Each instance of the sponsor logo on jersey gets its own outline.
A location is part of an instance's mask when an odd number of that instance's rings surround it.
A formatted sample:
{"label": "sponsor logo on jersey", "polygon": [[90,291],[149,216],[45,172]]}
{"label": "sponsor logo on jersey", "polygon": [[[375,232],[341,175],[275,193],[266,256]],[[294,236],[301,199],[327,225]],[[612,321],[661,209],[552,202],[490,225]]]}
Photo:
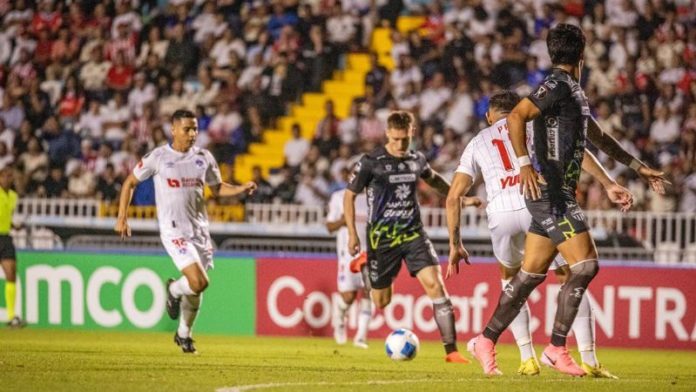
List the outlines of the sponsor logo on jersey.
{"label": "sponsor logo on jersey", "polygon": [[411,189],[408,185],[404,184],[400,185],[399,185],[395,191],[395,195],[399,200],[403,200],[409,197],[411,193]]}
{"label": "sponsor logo on jersey", "polygon": [[543,85],[541,85],[534,94],[534,97],[538,99],[542,99],[546,97],[548,91],[546,87]]}
{"label": "sponsor logo on jersey", "polygon": [[512,176],[506,176],[505,178],[501,178],[500,180],[502,189],[506,189],[507,187],[511,187],[515,186],[519,184],[519,173],[518,175]]}
{"label": "sponsor logo on jersey", "polygon": [[417,178],[416,179],[416,174],[412,173],[407,173],[409,174],[400,174],[390,175],[389,178],[389,182],[393,184],[403,183],[410,182],[415,182]]}
{"label": "sponsor logo on jersey", "polygon": [[165,162],[165,167],[168,168],[173,168],[175,164],[174,162],[167,162],[166,164]]}
{"label": "sponsor logo on jersey", "polygon": [[202,181],[198,178],[180,178],[182,179],[167,178],[167,182],[168,186],[172,188],[190,187],[194,187],[203,186]]}
{"label": "sponsor logo on jersey", "polygon": [[547,131],[547,157],[549,160],[553,160],[557,161],[560,160],[559,143],[559,131],[558,122],[557,118],[552,116],[546,118],[545,123]]}

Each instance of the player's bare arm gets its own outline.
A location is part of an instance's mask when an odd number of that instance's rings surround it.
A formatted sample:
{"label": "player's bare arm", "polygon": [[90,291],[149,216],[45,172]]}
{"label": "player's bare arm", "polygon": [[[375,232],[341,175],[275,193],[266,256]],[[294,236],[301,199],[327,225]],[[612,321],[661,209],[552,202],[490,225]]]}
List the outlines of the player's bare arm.
{"label": "player's bare arm", "polygon": [[622,145],[610,134],[603,131],[595,119],[591,117],[588,124],[587,135],[588,139],[598,148],[615,160],[633,169],[650,185],[651,189],[659,194],[665,194],[665,185],[672,184],[664,178],[664,172],[658,171],[651,168],[624,149]]}
{"label": "player's bare arm", "polygon": [[344,195],[344,220],[349,233],[348,250],[352,257],[358,254],[360,250],[360,241],[357,232],[355,221],[355,199],[357,194],[347,188]]}
{"label": "player's bare arm", "polygon": [[525,98],[517,104],[507,117],[507,121],[510,138],[512,145],[520,165],[520,191],[526,198],[539,199],[541,195],[537,179],[537,175],[532,166],[530,160],[526,142],[527,138],[526,129],[526,123],[539,116],[541,113],[537,106],[529,99]]}
{"label": "player's bare arm", "polygon": [[131,201],[135,189],[139,182],[135,176],[131,173],[126,179],[122,185],[119,201],[119,208],[116,226],[115,226],[114,230],[124,239],[131,236],[131,229],[127,222],[127,211]]}
{"label": "player's bare arm", "polygon": [[210,186],[212,192],[214,197],[232,197],[240,195],[245,193],[251,195],[257,189],[257,185],[254,181],[250,181],[242,185],[234,185],[227,183],[223,182],[219,184]]}
{"label": "player's bare arm", "polygon": [[335,221],[327,221],[325,225],[329,233],[333,233],[338,230],[342,227],[346,225],[345,215],[344,217],[342,214],[341,218]]}
{"label": "player's bare arm", "polygon": [[617,183],[609,174],[596,157],[590,151],[586,149],[582,165],[582,169],[599,181],[605,189],[610,200],[614,203],[620,206],[620,210],[624,212],[628,211],[631,207],[633,203],[633,196],[631,192]]}
{"label": "player's bare arm", "polygon": [[459,263],[462,258],[469,265],[468,253],[464,247],[462,242],[460,233],[461,207],[462,206],[461,199],[469,190],[473,182],[471,176],[463,173],[455,173],[454,177],[447,196],[446,203],[446,213],[449,237],[449,245],[450,249],[447,270],[445,276],[446,279],[455,274],[459,274]]}
{"label": "player's bare arm", "polygon": [[439,193],[444,196],[448,195],[450,189],[450,185],[448,181],[439,173],[433,170],[431,176],[423,179],[428,185],[434,189]]}

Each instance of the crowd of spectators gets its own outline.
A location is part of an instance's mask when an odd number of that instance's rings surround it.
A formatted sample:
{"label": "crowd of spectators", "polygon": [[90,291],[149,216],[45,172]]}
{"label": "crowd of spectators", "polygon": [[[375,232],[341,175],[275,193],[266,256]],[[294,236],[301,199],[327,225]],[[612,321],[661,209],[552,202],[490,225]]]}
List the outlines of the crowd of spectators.
{"label": "crowd of spectators", "polygon": [[[311,140],[303,140],[297,124],[285,149],[286,165],[265,179],[257,167],[253,177],[261,186],[250,202],[282,202],[315,205],[325,203],[331,192],[344,186],[353,157],[381,143],[386,116],[393,109],[410,109],[419,118],[414,148],[423,151],[435,169],[451,176],[465,145],[484,124],[488,96],[505,87],[524,95],[544,79],[551,66],[544,38],[556,23],[576,23],[585,29],[587,45],[582,83],[601,126],[650,165],[665,170],[673,184],[664,197],[653,195],[633,173],[601,156],[612,174],[635,193],[638,209],[657,211],[696,211],[696,15],[694,0],[342,0],[105,0],[0,0],[0,164],[14,163],[19,194],[54,197],[98,197],[109,202],[117,197],[120,183],[147,150],[167,142],[170,113],[181,107],[197,113],[200,130],[198,144],[209,148],[221,163],[233,164],[235,155],[245,152],[249,143],[263,140],[263,131],[306,91],[319,91],[322,81],[344,65],[347,52],[369,52],[372,30],[395,25],[399,14],[423,15],[426,21],[419,29],[403,34],[393,28],[391,57],[396,67],[389,72],[372,53],[372,66],[365,78],[366,94],[352,102],[348,118],[337,118],[330,100]],[[591,209],[611,208],[597,183],[584,176],[578,193],[584,207]],[[151,186],[139,186],[135,203],[145,204],[153,202]],[[434,206],[442,200],[424,187],[420,200]]]}

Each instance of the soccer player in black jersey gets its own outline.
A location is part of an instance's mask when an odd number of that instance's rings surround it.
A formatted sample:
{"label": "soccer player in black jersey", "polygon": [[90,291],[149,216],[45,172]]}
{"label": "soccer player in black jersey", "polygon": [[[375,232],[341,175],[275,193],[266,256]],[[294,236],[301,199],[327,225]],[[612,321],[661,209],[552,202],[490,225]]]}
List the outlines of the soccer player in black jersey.
{"label": "soccer player in black jersey", "polygon": [[[419,177],[443,195],[447,195],[450,185],[441,175],[431,169],[423,154],[408,149],[413,136],[414,118],[409,112],[397,111],[388,116],[386,133],[387,143],[362,157],[355,169],[344,196],[344,214],[349,234],[349,252],[354,256],[360,251],[360,245],[356,230],[354,202],[357,194],[366,189],[368,207],[367,244],[367,261],[373,301],[380,310],[391,302],[392,283],[398,274],[403,259],[411,276],[416,277],[433,303],[433,313],[447,354],[445,358],[446,362],[469,363],[457,350],[455,323],[453,308],[443,282],[437,255],[423,228],[416,193]],[[468,262],[468,255],[464,254],[464,258]]]}
{"label": "soccer player in black jersey", "polygon": [[[603,132],[591,115],[587,99],[579,84],[585,43],[585,38],[580,28],[567,24],[560,24],[549,32],[547,43],[553,66],[552,72],[530,96],[519,103],[507,117],[510,138],[519,163],[521,192],[525,195],[527,207],[533,218],[525,243],[525,252],[522,268],[502,292],[497,308],[482,334],[469,341],[468,349],[482,365],[486,374],[500,375],[495,358],[495,341],[516,316],[529,295],[545,278],[549,265],[559,252],[570,266],[570,273],[558,296],[558,305],[550,343],[544,351],[541,360],[544,364],[569,375],[582,376],[586,374],[570,356],[566,347],[566,337],[573,323],[583,294],[599,269],[597,252],[584,215],[577,203],[575,195],[587,139],[614,159],[634,169],[658,192],[664,192],[665,180],[662,173],[651,169],[627,152],[609,135]],[[531,159],[528,152],[525,124],[533,120],[533,149]]]}

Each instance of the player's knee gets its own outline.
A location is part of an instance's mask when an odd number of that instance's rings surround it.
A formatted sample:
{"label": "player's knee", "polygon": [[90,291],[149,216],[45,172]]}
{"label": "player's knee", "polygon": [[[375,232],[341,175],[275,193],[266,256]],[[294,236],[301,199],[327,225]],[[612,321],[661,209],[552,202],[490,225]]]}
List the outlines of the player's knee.
{"label": "player's knee", "polygon": [[373,302],[376,308],[380,309],[384,309],[389,304],[391,300],[391,296],[373,296]]}
{"label": "player's knee", "polygon": [[208,286],[209,282],[208,281],[205,277],[198,277],[193,279],[189,282],[189,284],[191,289],[195,294],[199,294],[203,292]]}
{"label": "player's knee", "polygon": [[571,273],[570,279],[575,280],[581,280],[589,282],[596,276],[599,271],[599,262],[595,259],[580,262],[575,264],[570,267]]}
{"label": "player's knee", "polygon": [[347,305],[351,305],[354,301],[356,297],[356,292],[342,292],[341,295],[343,299],[343,300]]}

